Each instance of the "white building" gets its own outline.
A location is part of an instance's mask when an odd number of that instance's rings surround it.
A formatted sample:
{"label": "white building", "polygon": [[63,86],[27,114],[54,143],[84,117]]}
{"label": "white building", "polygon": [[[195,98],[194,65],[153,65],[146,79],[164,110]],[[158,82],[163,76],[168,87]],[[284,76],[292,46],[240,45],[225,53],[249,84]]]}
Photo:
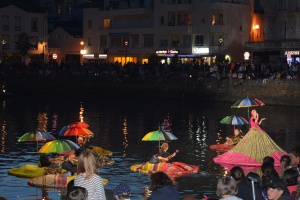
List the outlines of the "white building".
{"label": "white building", "polygon": [[0,18],[1,16],[0,25],[0,39],[2,47],[1,50],[1,56],[9,52],[15,53],[17,51],[15,47],[15,43],[17,40],[20,33],[24,32],[29,35],[31,44],[35,47],[27,53],[32,54],[42,54],[47,55],[47,30],[48,32],[47,25],[47,12],[44,10],[24,10],[20,8],[13,5],[10,5],[0,8]]}
{"label": "white building", "polygon": [[[169,58],[177,54],[181,58],[184,63],[196,58],[202,58],[208,62],[212,62],[216,55],[229,55],[233,61],[243,61],[243,55],[245,51],[245,42],[250,41],[251,34],[251,29],[254,1],[252,0],[185,0],[135,1],[131,0],[126,2],[119,1],[113,6],[109,6],[102,10],[98,8],[85,8],[83,11],[83,38],[85,42],[86,59],[98,59],[107,54],[108,62],[113,62],[118,61],[123,63],[130,62],[144,62],[152,54],[157,54],[163,62],[168,62]],[[106,1],[107,5],[111,5],[111,1]]]}
{"label": "white building", "polygon": [[261,62],[270,63],[275,63],[277,64],[283,61],[293,62],[297,61],[300,62],[300,25],[299,27],[300,19],[300,0],[260,0],[261,6],[263,10],[261,17],[262,19],[258,27],[258,36],[261,36],[261,40],[252,40],[252,42],[246,43],[246,47],[250,52],[253,56],[253,62],[257,63]]}

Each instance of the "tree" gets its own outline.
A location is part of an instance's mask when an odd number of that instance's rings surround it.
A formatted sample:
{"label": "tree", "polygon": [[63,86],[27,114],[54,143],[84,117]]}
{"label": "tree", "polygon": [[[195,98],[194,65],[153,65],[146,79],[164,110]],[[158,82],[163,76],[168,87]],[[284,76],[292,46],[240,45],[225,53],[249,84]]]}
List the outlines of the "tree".
{"label": "tree", "polygon": [[17,49],[19,54],[23,57],[25,57],[28,53],[28,52],[33,46],[30,42],[30,38],[28,34],[24,32],[23,32],[19,34],[18,37],[17,41],[15,42],[16,48]]}

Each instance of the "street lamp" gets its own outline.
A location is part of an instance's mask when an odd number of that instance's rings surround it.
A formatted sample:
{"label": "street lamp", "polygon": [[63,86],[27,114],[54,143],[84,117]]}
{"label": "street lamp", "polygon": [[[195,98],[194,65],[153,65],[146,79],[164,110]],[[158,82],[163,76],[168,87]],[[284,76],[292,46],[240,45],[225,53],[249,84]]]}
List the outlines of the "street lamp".
{"label": "street lamp", "polygon": [[4,40],[1,40],[2,48],[3,58],[4,56],[4,49],[6,44],[6,40],[2,39]]}
{"label": "street lamp", "polygon": [[40,42],[43,48],[43,54],[42,52],[43,58],[43,63],[45,63],[45,47],[47,44],[47,42],[46,41],[42,41]]}
{"label": "street lamp", "polygon": [[219,41],[218,55],[219,59],[217,60],[221,61],[220,55],[221,47],[223,43],[223,40],[222,36],[219,36],[219,38],[218,43]]}
{"label": "street lamp", "polygon": [[125,51],[125,65],[127,62],[127,48],[129,44],[129,41],[127,40],[124,41]]}
{"label": "street lamp", "polygon": [[86,54],[86,50],[84,48],[84,41],[81,41],[80,44],[82,47],[80,49],[80,63],[82,66],[84,59],[84,54]]}

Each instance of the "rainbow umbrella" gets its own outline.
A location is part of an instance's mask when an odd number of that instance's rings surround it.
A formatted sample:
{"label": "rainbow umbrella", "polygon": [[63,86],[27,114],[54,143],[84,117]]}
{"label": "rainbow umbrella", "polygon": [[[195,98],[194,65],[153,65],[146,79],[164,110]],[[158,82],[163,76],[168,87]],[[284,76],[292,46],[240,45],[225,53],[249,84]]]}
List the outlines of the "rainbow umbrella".
{"label": "rainbow umbrella", "polygon": [[247,98],[249,97],[245,98],[241,100],[239,100],[232,105],[231,107],[234,108],[247,108],[257,106],[261,106],[266,105],[263,102],[256,98]]}
{"label": "rainbow umbrella", "polygon": [[239,116],[231,115],[232,116],[227,116],[220,121],[221,124],[227,124],[234,125],[234,129],[235,129],[235,125],[243,125],[248,124],[248,121],[244,118]]}
{"label": "rainbow umbrella", "polygon": [[248,121],[244,118],[239,116],[231,115],[232,116],[227,116],[220,121],[221,124],[225,124],[238,125],[243,125],[248,124]]}
{"label": "rainbow umbrella", "polygon": [[160,130],[156,130],[158,131],[153,131],[146,134],[142,139],[142,141],[159,141],[159,148],[160,146],[160,141],[177,140],[178,138],[171,133],[166,131]]}
{"label": "rainbow umbrella", "polygon": [[247,98],[249,97],[245,98],[241,100],[236,101],[231,107],[232,108],[248,108],[248,122],[250,119],[249,108],[252,107],[260,106],[264,106],[265,104],[260,100],[256,98]]}
{"label": "rainbow umbrella", "polygon": [[59,153],[68,151],[75,150],[80,148],[77,144],[69,140],[62,140],[56,139],[58,140],[55,140],[48,142],[44,145],[42,147],[39,151],[39,153]]}
{"label": "rainbow umbrella", "polygon": [[39,131],[30,131],[21,136],[18,140],[18,142],[36,142],[37,144],[37,153],[38,151],[38,142],[44,142],[53,140],[57,139],[49,132]]}

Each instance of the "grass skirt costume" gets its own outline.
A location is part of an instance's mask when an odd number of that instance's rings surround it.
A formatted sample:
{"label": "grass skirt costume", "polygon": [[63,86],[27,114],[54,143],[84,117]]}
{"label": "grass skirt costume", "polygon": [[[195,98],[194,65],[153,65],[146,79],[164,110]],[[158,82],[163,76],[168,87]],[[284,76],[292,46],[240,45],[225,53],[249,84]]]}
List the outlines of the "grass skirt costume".
{"label": "grass skirt costume", "polygon": [[263,158],[267,156],[273,157],[275,161],[275,166],[280,166],[280,160],[283,155],[287,155],[287,153],[276,144],[269,136],[269,135],[259,128],[253,127],[248,132],[240,141],[235,147],[223,154],[218,156],[213,159],[215,163],[222,164],[232,164],[240,166],[256,166],[258,167],[262,165]]}

